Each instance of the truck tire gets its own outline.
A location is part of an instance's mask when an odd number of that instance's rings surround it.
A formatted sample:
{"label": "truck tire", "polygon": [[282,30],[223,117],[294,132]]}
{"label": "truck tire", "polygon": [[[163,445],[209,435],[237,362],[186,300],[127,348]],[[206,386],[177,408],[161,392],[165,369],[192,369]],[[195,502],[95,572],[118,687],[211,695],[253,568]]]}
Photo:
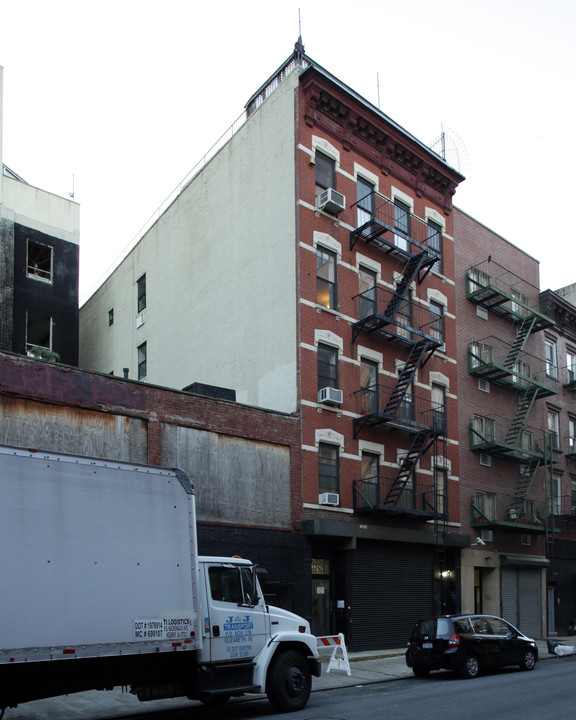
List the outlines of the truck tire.
{"label": "truck tire", "polygon": [[270,703],[277,712],[290,712],[300,710],[306,706],[311,692],[311,671],[306,658],[302,653],[295,650],[287,650],[279,654],[274,658],[268,671],[267,686],[267,696]]}

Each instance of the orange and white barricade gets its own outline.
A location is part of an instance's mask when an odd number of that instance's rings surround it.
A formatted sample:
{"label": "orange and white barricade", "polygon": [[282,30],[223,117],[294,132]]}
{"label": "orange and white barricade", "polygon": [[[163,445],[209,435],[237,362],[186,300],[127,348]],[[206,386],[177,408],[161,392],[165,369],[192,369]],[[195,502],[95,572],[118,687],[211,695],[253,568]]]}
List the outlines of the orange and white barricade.
{"label": "orange and white barricade", "polygon": [[[335,636],[317,637],[317,646],[319,651],[326,650],[332,650],[328,666],[327,673],[333,669],[346,671],[348,676],[351,676],[350,665],[346,648],[344,635],[341,633]],[[338,651],[341,651],[341,656],[338,656]]]}

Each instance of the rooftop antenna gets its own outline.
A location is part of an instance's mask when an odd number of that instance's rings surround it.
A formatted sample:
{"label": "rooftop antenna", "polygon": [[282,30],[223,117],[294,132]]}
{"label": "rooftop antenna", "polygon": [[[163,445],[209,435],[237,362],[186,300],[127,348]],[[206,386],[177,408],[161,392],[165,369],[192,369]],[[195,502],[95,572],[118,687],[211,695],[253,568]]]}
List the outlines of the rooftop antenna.
{"label": "rooftop antenna", "polygon": [[377,71],[377,91],[378,105],[378,109],[381,109],[380,104],[380,89],[379,78],[379,74]]}
{"label": "rooftop antenna", "polygon": [[447,128],[442,124],[440,137],[429,147],[437,154],[449,165],[458,171],[462,173],[467,171],[469,164],[469,159],[466,145],[462,139],[454,130]]}
{"label": "rooftop antenna", "polygon": [[72,178],[72,190],[69,194],[70,198],[73,200],[74,200],[75,194],[75,177],[73,173]]}
{"label": "rooftop antenna", "polygon": [[295,52],[298,64],[302,65],[302,60],[305,53],[305,49],[302,40],[301,30],[301,26],[300,7],[298,10],[299,35],[297,42],[295,44]]}

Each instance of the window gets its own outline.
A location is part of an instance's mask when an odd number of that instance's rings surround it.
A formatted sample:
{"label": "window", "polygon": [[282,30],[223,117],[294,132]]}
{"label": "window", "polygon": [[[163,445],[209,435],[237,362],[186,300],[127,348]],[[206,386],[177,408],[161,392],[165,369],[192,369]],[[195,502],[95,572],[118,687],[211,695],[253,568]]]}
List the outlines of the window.
{"label": "window", "polygon": [[339,469],[338,446],[325,443],[319,443],[318,454],[319,493],[329,492],[332,493],[339,493]]}
{"label": "window", "polygon": [[230,602],[237,606],[254,606],[258,601],[258,595],[254,581],[254,575],[251,567],[237,567],[211,566],[208,571],[209,575],[211,596],[213,600],[221,602]]}
{"label": "window", "polygon": [[444,434],[446,430],[446,413],[445,409],[446,405],[446,388],[442,385],[436,383],[432,383],[431,388],[432,416],[433,426],[435,430]]}
{"label": "window", "polygon": [[38,315],[33,313],[27,313],[26,340],[26,351],[29,356],[34,356],[40,353],[42,349],[52,350],[52,320],[50,317]]}
{"label": "window", "polygon": [[554,474],[552,478],[552,510],[553,514],[558,515],[562,513],[561,507],[562,493],[562,476],[560,475]]}
{"label": "window", "polygon": [[576,354],[568,350],[566,354],[567,366],[567,379],[568,383],[572,383],[576,382]]}
{"label": "window", "polygon": [[485,287],[489,287],[491,282],[491,277],[489,274],[479,270],[476,268],[471,268],[468,273],[468,282],[469,292],[473,293]]}
{"label": "window", "polygon": [[139,313],[146,308],[146,273],[138,279],[137,284],[137,309],[138,313]]}
{"label": "window", "polygon": [[568,422],[568,441],[570,455],[576,453],[576,419],[570,418]]}
{"label": "window", "polygon": [[475,496],[475,506],[480,513],[488,520],[494,520],[496,517],[496,495],[497,494],[483,491],[476,491]]}
{"label": "window", "polygon": [[146,342],[137,347],[138,363],[138,380],[139,380],[145,377],[147,373],[147,344]]}
{"label": "window", "polygon": [[316,251],[317,269],[317,289],[316,302],[321,306],[332,309],[336,309],[336,277],[337,257],[335,253],[322,247],[318,246]]}
{"label": "window", "polygon": [[370,317],[376,314],[376,291],[377,275],[374,271],[361,266],[359,269],[359,319]]}
{"label": "window", "polygon": [[432,268],[441,274],[443,272],[442,249],[442,227],[438,224],[428,219],[427,238],[428,248],[436,255],[438,256],[438,259]]}
{"label": "window", "polygon": [[411,291],[408,291],[405,298],[399,304],[396,311],[396,318],[397,326],[396,330],[398,335],[411,340],[413,323],[412,316],[412,310],[413,306],[411,297]]}
{"label": "window", "polygon": [[395,243],[398,248],[408,252],[408,238],[410,235],[410,208],[404,203],[397,199],[394,199],[394,223],[395,229],[399,234],[395,234]]}
{"label": "window", "polygon": [[474,341],[471,346],[471,369],[476,368],[483,364],[493,364],[494,350],[492,346],[476,341]]}
{"label": "window", "polygon": [[317,351],[318,390],[328,387],[334,388],[338,388],[338,349],[334,347],[319,343]]}
{"label": "window", "polygon": [[510,634],[510,633],[514,634],[511,626],[506,622],[502,619],[495,617],[491,616],[489,621],[494,635],[498,635],[505,636]]}
{"label": "window", "polygon": [[431,316],[429,334],[442,345],[444,344],[444,306],[434,300],[430,300],[430,318]]}
{"label": "window", "polygon": [[315,157],[315,171],[316,197],[325,189],[330,188],[335,188],[335,168],[336,164],[334,159],[317,150]]}
{"label": "window", "polygon": [[513,299],[510,302],[510,309],[515,313],[524,317],[529,314],[529,312],[526,307],[529,303],[527,296],[520,292],[516,290],[511,290],[511,295]]}
{"label": "window", "polygon": [[114,323],[114,310],[113,308],[108,311],[108,322],[109,326],[112,326]]}
{"label": "window", "polygon": [[373,507],[379,504],[379,455],[367,452],[362,452],[362,456],[361,460],[362,466],[362,493],[363,499],[369,503]]}
{"label": "window", "polygon": [[528,452],[532,452],[534,448],[534,440],[532,432],[523,430],[520,435],[520,445],[521,449]]}
{"label": "window", "polygon": [[357,226],[359,227],[369,221],[374,215],[374,185],[360,177],[357,177]]}
{"label": "window", "polygon": [[546,373],[549,377],[557,378],[557,361],[556,344],[554,340],[545,339],[545,351]]}
{"label": "window", "polygon": [[361,357],[360,372],[361,400],[361,413],[364,415],[378,413],[378,363]]}
{"label": "window", "polygon": [[493,442],[495,438],[495,422],[493,419],[481,416],[473,415],[473,444],[479,444],[483,442]]}
{"label": "window", "polygon": [[560,450],[559,431],[559,413],[555,411],[548,410],[548,429],[550,437],[551,447],[552,449],[557,451]]}
{"label": "window", "polygon": [[49,246],[39,243],[27,239],[27,276],[32,277],[50,282],[52,277],[53,248]]}
{"label": "window", "polygon": [[406,391],[399,405],[398,412],[398,419],[411,423],[414,419],[413,387],[412,381],[410,382],[406,389]]}
{"label": "window", "polygon": [[438,515],[445,515],[447,511],[447,470],[444,468],[435,467],[436,481],[436,490],[435,507]]}
{"label": "window", "polygon": [[572,480],[571,481],[571,515],[576,515],[576,481]]}
{"label": "window", "polygon": [[526,386],[530,384],[530,379],[532,375],[532,369],[530,365],[524,361],[518,359],[514,364],[513,370],[512,381],[518,384]]}

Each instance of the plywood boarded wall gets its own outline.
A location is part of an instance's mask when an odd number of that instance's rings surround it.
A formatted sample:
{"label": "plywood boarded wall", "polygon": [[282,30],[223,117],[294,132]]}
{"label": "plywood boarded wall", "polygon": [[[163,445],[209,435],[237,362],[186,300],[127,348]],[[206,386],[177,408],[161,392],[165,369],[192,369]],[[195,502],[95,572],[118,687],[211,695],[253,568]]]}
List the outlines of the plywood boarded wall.
{"label": "plywood boarded wall", "polygon": [[0,405],[0,443],[4,444],[41,450],[139,463],[147,463],[147,428],[144,420],[72,407],[52,405],[19,398],[4,397]]}
{"label": "plywood boarded wall", "polygon": [[197,516],[200,521],[285,528],[290,527],[290,454],[287,446],[262,442],[167,424],[162,424],[162,466],[178,467],[188,474],[196,489]]}

